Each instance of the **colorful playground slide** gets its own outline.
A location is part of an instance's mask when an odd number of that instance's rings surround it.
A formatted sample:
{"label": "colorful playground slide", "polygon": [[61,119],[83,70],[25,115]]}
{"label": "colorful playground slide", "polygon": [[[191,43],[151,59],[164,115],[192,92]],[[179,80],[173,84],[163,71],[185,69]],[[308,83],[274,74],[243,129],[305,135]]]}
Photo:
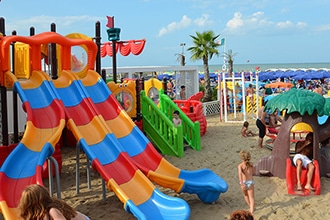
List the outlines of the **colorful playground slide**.
{"label": "colorful playground slide", "polygon": [[313,163],[315,167],[315,170],[312,178],[311,185],[315,188],[314,192],[304,188],[305,184],[306,186],[307,178],[307,169],[303,168],[301,178],[302,188],[303,188],[300,192],[296,190],[297,186],[297,176],[296,167],[293,163],[292,158],[287,158],[286,161],[286,181],[288,192],[288,194],[295,195],[320,195],[321,191],[321,182],[319,166],[317,160],[313,160]]}
{"label": "colorful playground slide", "polygon": [[197,194],[200,199],[206,203],[210,203],[214,202],[219,198],[220,194],[227,191],[228,187],[226,182],[212,171],[208,169],[204,169],[193,171],[182,170],[176,167],[171,164],[157,152],[152,144],[135,124],[122,108],[105,83],[98,73],[90,70],[85,77],[81,79],[90,97],[98,110],[106,122],[107,126],[113,131],[115,136],[125,152],[130,156],[137,167],[152,181],[164,187],[173,189],[178,193],[182,192],[193,193]]}
{"label": "colorful playground slide", "polygon": [[14,89],[19,95],[23,103],[23,107],[27,114],[26,130],[22,140],[2,165],[0,173],[0,205],[2,214],[6,220],[11,220],[20,219],[17,207],[22,192],[26,186],[37,183],[43,185],[42,176],[43,165],[47,158],[54,153],[56,143],[59,141],[65,124],[65,117],[63,103],[59,101],[52,88],[50,79],[44,72],[38,71],[34,71],[29,80],[19,82],[13,74],[8,71],[6,77],[12,80]]}
{"label": "colorful playground slide", "polygon": [[[57,93],[64,103],[66,116],[68,120],[68,126],[78,141],[78,147],[84,151],[89,159],[92,163],[92,167],[99,172],[102,177],[106,182],[108,188],[113,191],[123,203],[126,211],[132,214],[138,219],[189,219],[190,215],[190,208],[184,200],[168,196],[159,191],[139,169],[134,163],[132,159],[127,152],[122,149],[120,144],[99,113],[78,77],[75,74],[68,71],[63,71],[58,79],[53,81],[56,88]],[[122,125],[119,120],[117,126],[113,129],[119,129]]]}

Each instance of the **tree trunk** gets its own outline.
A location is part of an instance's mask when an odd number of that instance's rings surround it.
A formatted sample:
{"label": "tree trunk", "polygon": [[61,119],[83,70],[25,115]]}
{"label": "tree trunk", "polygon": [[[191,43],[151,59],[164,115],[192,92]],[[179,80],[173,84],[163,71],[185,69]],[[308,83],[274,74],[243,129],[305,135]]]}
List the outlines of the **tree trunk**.
{"label": "tree trunk", "polygon": [[185,55],[181,55],[181,66],[185,66]]}
{"label": "tree trunk", "polygon": [[211,101],[212,99],[212,94],[210,78],[209,72],[208,59],[209,58],[205,57],[203,58],[204,72],[204,85],[205,91],[203,99],[204,102]]}
{"label": "tree trunk", "polygon": [[229,67],[228,68],[229,76],[232,77],[233,75],[233,61],[231,60],[228,61]]}

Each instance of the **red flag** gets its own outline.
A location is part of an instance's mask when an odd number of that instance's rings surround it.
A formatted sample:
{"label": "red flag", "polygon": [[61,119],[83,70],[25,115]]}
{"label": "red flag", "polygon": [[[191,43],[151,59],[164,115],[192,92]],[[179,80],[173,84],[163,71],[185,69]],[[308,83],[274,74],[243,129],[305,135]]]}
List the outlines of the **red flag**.
{"label": "red flag", "polygon": [[110,28],[114,28],[114,16],[106,16],[108,20],[108,22],[106,26],[106,27]]}

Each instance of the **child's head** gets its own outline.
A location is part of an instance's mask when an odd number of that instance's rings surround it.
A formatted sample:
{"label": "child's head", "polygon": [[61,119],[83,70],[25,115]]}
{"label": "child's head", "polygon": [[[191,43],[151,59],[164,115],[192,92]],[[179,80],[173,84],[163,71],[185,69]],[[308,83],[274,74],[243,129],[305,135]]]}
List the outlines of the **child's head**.
{"label": "child's head", "polygon": [[247,128],[249,126],[249,122],[247,121],[246,120],[243,124],[243,126]]}
{"label": "child's head", "polygon": [[76,216],[77,212],[69,205],[61,200],[51,197],[47,189],[43,186],[37,184],[33,184],[28,186],[23,190],[20,201],[18,207],[21,213],[21,217],[24,219],[43,219],[48,212],[50,208],[56,208],[64,215],[65,219],[70,219]]}
{"label": "child's head", "polygon": [[230,216],[230,220],[242,220],[240,219],[249,220],[254,220],[254,218],[251,212],[246,210],[237,210],[233,212],[232,212]]}
{"label": "child's head", "polygon": [[242,161],[246,162],[250,162],[251,158],[251,155],[249,151],[245,150],[241,150],[239,154]]}
{"label": "child's head", "polygon": [[40,185],[34,184],[27,186],[22,193],[22,194],[19,205],[19,209],[20,209],[22,213],[21,212],[22,217],[26,217],[30,216],[30,218],[33,214],[33,209],[32,207],[40,209],[40,213],[44,213],[46,206],[52,202],[52,198],[51,198],[49,193],[46,188]]}
{"label": "child's head", "polygon": [[179,115],[180,114],[178,110],[175,110],[173,113],[174,117],[178,117]]}

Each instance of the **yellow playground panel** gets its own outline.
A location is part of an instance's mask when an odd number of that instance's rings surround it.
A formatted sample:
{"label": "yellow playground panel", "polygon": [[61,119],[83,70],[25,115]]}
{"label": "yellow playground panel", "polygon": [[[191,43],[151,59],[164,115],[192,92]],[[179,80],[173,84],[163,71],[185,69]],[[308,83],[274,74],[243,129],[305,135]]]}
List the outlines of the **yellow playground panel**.
{"label": "yellow playground panel", "polygon": [[[296,124],[292,127],[290,132],[291,132],[293,136],[292,135],[292,140],[297,140],[295,141],[302,140],[306,137],[303,137],[310,132],[314,132],[313,131],[312,127],[308,124],[303,122],[300,122]],[[298,134],[299,136],[298,140],[296,136]]]}
{"label": "yellow playground panel", "polygon": [[262,99],[264,99],[260,96],[258,96],[258,108],[257,108],[256,104],[257,106],[257,98],[255,94],[253,96],[253,105],[250,98],[250,97],[247,96],[246,99],[246,111],[247,113],[251,113],[253,108],[254,113],[257,113],[257,109],[260,108],[262,105]]}
{"label": "yellow playground panel", "polygon": [[23,78],[28,79],[30,76],[30,57],[29,52],[30,48],[28,44],[20,43],[21,42],[16,42],[14,46],[15,50],[14,57],[15,55],[15,60],[14,65],[17,78]]}
{"label": "yellow playground panel", "polygon": [[107,85],[110,90],[129,116],[132,117],[136,117],[137,113],[136,108],[136,81],[131,79],[127,79],[122,82],[123,83],[117,84],[111,81]]}
{"label": "yellow playground panel", "polygon": [[308,124],[303,122],[301,122],[296,124],[291,128],[291,132],[303,132],[301,131],[307,132],[311,132],[313,131],[312,127]]}
{"label": "yellow playground panel", "polygon": [[148,97],[152,99],[155,103],[156,104],[160,103],[159,102],[159,90],[162,89],[163,85],[161,81],[155,78],[152,78],[144,82],[144,89]]}

